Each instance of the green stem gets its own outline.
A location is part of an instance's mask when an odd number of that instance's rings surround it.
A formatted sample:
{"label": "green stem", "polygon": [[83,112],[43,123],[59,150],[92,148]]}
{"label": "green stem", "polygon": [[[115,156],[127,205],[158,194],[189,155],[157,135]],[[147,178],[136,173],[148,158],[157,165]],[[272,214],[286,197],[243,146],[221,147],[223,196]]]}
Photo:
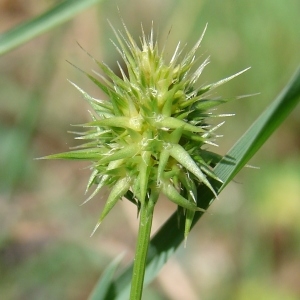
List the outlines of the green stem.
{"label": "green stem", "polygon": [[140,218],[138,236],[137,240],[132,279],[130,296],[130,300],[141,300],[142,294],[144,279],[146,263],[148,248],[150,240],[150,235],[151,231],[154,208],[156,202],[158,198],[158,194],[155,190],[150,196],[141,206],[140,213]]}

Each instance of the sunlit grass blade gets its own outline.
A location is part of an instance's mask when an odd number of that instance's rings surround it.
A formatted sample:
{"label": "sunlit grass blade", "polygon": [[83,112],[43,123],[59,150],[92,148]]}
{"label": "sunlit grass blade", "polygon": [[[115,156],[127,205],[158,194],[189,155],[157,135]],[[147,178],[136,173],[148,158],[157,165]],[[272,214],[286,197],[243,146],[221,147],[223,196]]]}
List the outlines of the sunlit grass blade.
{"label": "sunlit grass blade", "polygon": [[67,0],[58,4],[44,13],[19,25],[0,35],[0,55],[4,54],[17,47],[40,35],[61,24],[71,19],[76,15],[93,5],[102,0]]}
{"label": "sunlit grass blade", "polygon": [[[218,178],[223,179],[223,184],[217,181],[211,182],[214,189],[219,193],[230,181],[246,164],[249,160],[259,149],[275,130],[296,106],[299,102],[300,98],[300,67],[295,75],[275,100],[260,116],[225,156],[215,167],[214,172]],[[184,240],[184,222],[183,218],[179,221],[180,229],[178,229],[178,222],[177,213],[174,213],[165,223],[152,239],[149,247],[145,279],[145,284],[151,282],[170,257]],[[111,285],[108,295],[105,299],[116,299],[121,300],[128,299],[132,274],[132,265],[130,265]],[[198,191],[198,195],[201,195],[201,199],[198,199],[198,206],[205,207],[209,206],[214,196],[210,190],[203,184]],[[198,221],[204,212],[196,212],[194,218],[192,227]]]}

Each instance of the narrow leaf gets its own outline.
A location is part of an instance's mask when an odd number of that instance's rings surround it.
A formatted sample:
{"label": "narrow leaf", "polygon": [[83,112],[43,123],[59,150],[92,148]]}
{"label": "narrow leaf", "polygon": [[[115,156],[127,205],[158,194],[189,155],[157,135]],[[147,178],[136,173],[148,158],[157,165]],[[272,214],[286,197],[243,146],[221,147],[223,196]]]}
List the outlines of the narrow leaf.
{"label": "narrow leaf", "polygon": [[61,2],[55,6],[44,13],[19,25],[0,35],[0,55],[4,54],[36,37],[69,20],[84,10],[97,3],[101,0],[73,0],[71,1],[65,1]]}

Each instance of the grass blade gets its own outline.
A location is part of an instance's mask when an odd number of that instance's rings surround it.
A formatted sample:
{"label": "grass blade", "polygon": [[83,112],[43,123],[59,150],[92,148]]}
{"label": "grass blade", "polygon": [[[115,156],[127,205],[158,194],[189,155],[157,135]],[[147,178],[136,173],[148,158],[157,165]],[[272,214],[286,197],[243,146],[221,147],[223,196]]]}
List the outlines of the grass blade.
{"label": "grass blade", "polygon": [[[227,154],[225,158],[221,160],[214,170],[217,177],[223,180],[223,184],[217,181],[212,182],[213,187],[220,192],[258,150],[295,107],[299,103],[300,97],[300,67],[291,80],[275,100],[260,116],[232,148]],[[151,282],[159,271],[178,247],[184,241],[184,220],[181,220],[180,229],[178,229],[178,222],[177,215],[175,212],[165,223],[153,238],[152,238],[148,253],[145,280],[145,284]],[[128,299],[132,273],[132,265],[130,265],[111,285],[108,295],[106,299],[114,299],[123,300]],[[208,207],[214,197],[212,192],[204,185],[199,188],[198,194],[202,196],[199,202],[199,207]],[[204,212],[196,212],[193,223],[193,226],[198,221]]]}
{"label": "grass blade", "polygon": [[34,18],[15,27],[0,35],[0,56],[19,46],[38,36],[55,27],[69,20],[84,10],[102,0],[67,0],[61,3],[60,3],[46,12]]}
{"label": "grass blade", "polygon": [[122,254],[118,256],[117,256],[107,267],[104,271],[98,282],[94,288],[88,299],[89,300],[104,300],[109,289],[111,281],[112,281],[116,271],[124,255]]}

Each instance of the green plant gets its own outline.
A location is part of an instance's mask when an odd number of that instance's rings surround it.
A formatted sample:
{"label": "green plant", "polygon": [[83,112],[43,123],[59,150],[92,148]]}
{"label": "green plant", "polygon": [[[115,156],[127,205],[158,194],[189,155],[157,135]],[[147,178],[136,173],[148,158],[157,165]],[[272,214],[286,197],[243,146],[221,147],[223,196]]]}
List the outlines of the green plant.
{"label": "green plant", "polygon": [[196,211],[205,211],[198,204],[197,188],[201,185],[206,185],[215,196],[217,196],[207,177],[222,182],[214,173],[212,168],[222,157],[204,148],[218,136],[214,133],[223,123],[213,126],[209,125],[209,118],[224,117],[224,115],[213,114],[210,110],[229,100],[220,98],[210,99],[207,93],[237,76],[243,71],[215,83],[196,88],[196,84],[204,68],[208,63],[207,59],[192,73],[192,69],[197,61],[195,56],[205,32],[190,52],[184,55],[178,44],[170,63],[165,63],[163,56],[159,51],[157,43],[153,39],[153,28],[148,38],[143,31],[141,48],[137,45],[124,25],[126,36],[114,30],[119,44],[116,48],[122,56],[127,70],[120,69],[123,79],[119,78],[108,66],[94,59],[107,78],[100,76],[100,80],[93,76],[84,72],[108,97],[110,101],[95,99],[73,83],[96,112],[92,117],[93,121],[82,126],[87,130],[79,133],[77,138],[86,142],[75,150],[60,154],[48,155],[45,159],[72,159],[92,161],[92,171],[87,188],[97,184],[95,190],[86,202],[96,195],[103,186],[109,186],[111,190],[102,213],[96,226],[94,232],[120,198],[126,195],[136,203],[140,219],[139,230],[132,282],[131,299],[141,299],[145,267],[154,210],[159,195],[163,194],[178,206],[178,216],[185,219],[185,240],[189,232]]}
{"label": "green plant", "polygon": [[66,0],[68,1],[63,1],[55,6],[44,13],[1,34],[0,37],[0,55],[4,54],[25,43],[36,37],[69,20],[75,16],[79,13],[93,5],[101,1],[102,0],[88,0],[84,1],[78,0],[71,0],[73,1]]}
{"label": "green plant", "polygon": [[[215,177],[221,179],[223,183],[217,182],[210,178],[209,183],[218,194],[233,177],[245,164],[254,153],[255,153],[271,134],[287,116],[299,101],[300,87],[300,76],[298,71],[292,81],[274,103],[268,108],[234,147],[224,157],[214,168]],[[179,230],[177,226],[177,216],[175,213],[151,241],[146,266],[146,273],[145,282],[147,283],[154,278],[158,271],[172,254],[185,237],[185,220],[181,218]],[[132,271],[132,266],[114,280],[112,280],[112,274],[116,264],[114,264],[104,276],[104,281],[100,282],[101,291],[95,289],[95,293],[91,295],[91,299],[128,299],[129,290]],[[46,31],[44,30],[35,30],[48,18],[37,18],[41,23],[35,22],[28,22],[31,26],[21,26],[5,34],[1,34],[0,43],[1,53],[7,52],[13,48],[24,43],[24,33],[31,33],[26,39],[27,40]],[[205,185],[201,185],[197,191],[197,194],[201,194],[201,199],[199,198],[199,207],[207,208],[214,197],[210,190]],[[202,215],[202,212],[195,212],[193,220],[192,226],[197,222]],[[70,9],[71,7],[83,1],[65,1],[63,5],[68,5]],[[51,26],[46,26],[48,29],[60,23],[57,19],[53,18]],[[137,201],[129,194],[125,195],[133,201]],[[14,39],[19,40],[18,43],[11,43]],[[55,10],[55,14],[59,16],[59,10]],[[91,3],[97,1],[84,1]],[[111,281],[110,286],[106,281]],[[70,14],[68,18],[73,17]]]}
{"label": "green plant", "polygon": [[[110,101],[95,99],[73,83],[96,112],[92,116],[92,122],[82,125],[86,132],[75,132],[84,143],[75,150],[43,157],[47,159],[67,159],[87,160],[92,162],[92,170],[87,189],[96,184],[94,192],[84,203],[96,195],[102,187],[109,186],[111,190],[94,232],[119,199],[124,196],[136,204],[140,220],[137,244],[132,276],[130,299],[141,299],[154,209],[158,198],[161,193],[178,205],[177,218],[184,219],[184,239],[186,240],[197,212],[203,212],[240,167],[244,164],[245,158],[240,162],[236,156],[231,153],[223,157],[205,149],[206,144],[214,144],[211,140],[218,136],[214,133],[223,123],[213,126],[209,125],[208,118],[224,117],[224,115],[213,114],[210,110],[229,100],[220,98],[210,99],[206,93],[244,72],[243,71],[215,83],[199,87],[195,86],[204,68],[209,63],[206,59],[193,73],[191,70],[197,60],[195,56],[205,31],[191,51],[184,55],[178,45],[169,64],[164,62],[163,53],[159,53],[158,46],[153,39],[153,29],[148,38],[143,31],[140,49],[124,25],[126,36],[114,30],[119,46],[116,46],[126,65],[126,71],[119,65],[122,77],[120,78],[106,65],[93,58],[106,77],[100,76],[100,81],[92,75],[81,71],[89,78],[108,96]],[[226,177],[217,173],[219,165],[231,168],[231,175]],[[210,199],[208,204],[205,199],[206,193]],[[247,145],[243,144],[241,148],[245,149]]]}
{"label": "green plant", "polygon": [[[212,184],[217,193],[221,192],[224,188],[245,165],[266,141],[274,131],[296,106],[299,102],[300,98],[300,67],[290,81],[278,96],[264,112],[260,116],[237,142],[232,148],[216,166],[213,171],[218,177],[222,179],[223,183],[215,181]],[[161,268],[172,255],[183,241],[185,236],[182,233],[183,223],[180,224],[181,234],[177,228],[178,220],[175,212],[164,224],[162,227],[152,239],[150,243],[146,266],[145,283],[150,283],[155,277]],[[132,272],[132,264],[116,278],[107,289],[106,296],[102,299],[127,299],[128,297]],[[203,196],[199,199],[202,207],[207,207],[211,205],[214,196],[211,191],[203,186],[198,187],[198,193]],[[192,227],[196,224],[203,214],[203,212],[196,212],[193,221]],[[93,296],[92,300],[100,299]]]}

